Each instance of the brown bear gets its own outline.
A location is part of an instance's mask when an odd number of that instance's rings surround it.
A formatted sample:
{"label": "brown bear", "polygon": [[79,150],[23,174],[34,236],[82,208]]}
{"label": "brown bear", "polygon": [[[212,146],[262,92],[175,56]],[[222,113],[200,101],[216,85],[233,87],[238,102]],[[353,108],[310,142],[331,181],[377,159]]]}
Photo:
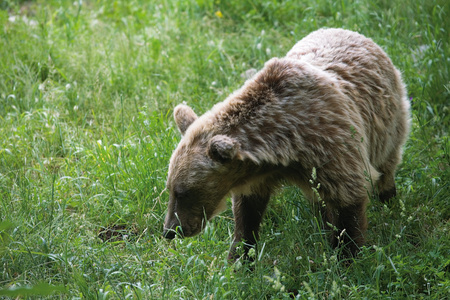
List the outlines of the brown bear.
{"label": "brown bear", "polygon": [[[186,237],[198,234],[207,221],[225,209],[227,195],[232,196],[235,225],[234,241],[228,258],[237,259],[236,246],[243,242],[245,253],[256,244],[260,224],[271,194],[283,183],[291,183],[299,186],[307,197],[313,201],[321,200],[321,212],[326,224],[332,223],[331,242],[333,246],[343,245],[344,253],[354,256],[362,244],[367,226],[365,209],[372,193],[384,201],[396,195],[394,176],[409,129],[409,104],[401,75],[383,50],[370,39],[354,32],[340,29],[321,29],[310,34],[297,43],[284,58],[274,58],[268,61],[263,68],[224,101],[215,105],[210,111],[199,117],[187,105],[178,105],[174,111],[174,118],[183,137],[171,158],[168,173],[167,187],[170,192],[168,210],[164,226],[164,237],[171,239],[178,233]],[[310,182],[312,171],[316,171],[315,182],[321,184],[315,193]]]}

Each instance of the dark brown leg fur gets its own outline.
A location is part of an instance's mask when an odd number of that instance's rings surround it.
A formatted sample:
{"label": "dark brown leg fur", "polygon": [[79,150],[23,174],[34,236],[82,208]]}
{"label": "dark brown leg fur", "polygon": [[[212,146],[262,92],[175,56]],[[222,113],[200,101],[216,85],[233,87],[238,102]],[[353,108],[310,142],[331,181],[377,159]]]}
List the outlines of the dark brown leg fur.
{"label": "dark brown leg fur", "polygon": [[378,194],[379,200],[383,203],[388,203],[390,199],[396,196],[396,189],[395,184],[393,188],[384,191],[380,191],[379,196]]}
{"label": "dark brown leg fur", "polygon": [[[259,234],[258,234],[261,221],[269,200],[270,196],[251,195],[247,196],[240,195],[235,197],[233,200],[233,210],[235,221],[235,227],[234,240],[229,254],[228,259],[235,260],[239,258],[243,253],[245,260],[253,260],[247,256],[250,249],[255,247]],[[237,247],[243,242],[243,252],[237,251]]]}
{"label": "dark brown leg fur", "polygon": [[361,204],[353,205],[338,209],[334,209],[328,206],[321,209],[322,217],[324,220],[324,226],[329,228],[327,222],[333,226],[331,236],[331,245],[335,248],[342,247],[344,256],[348,257],[357,255],[360,246],[364,245],[364,234],[367,228],[367,220],[365,212],[366,206],[365,201]]}
{"label": "dark brown leg fur", "polygon": [[376,184],[376,190],[378,198],[382,203],[387,203],[392,198],[396,196],[395,177],[395,168],[398,164],[400,155],[394,154],[384,165],[379,167],[379,171],[382,173]]}

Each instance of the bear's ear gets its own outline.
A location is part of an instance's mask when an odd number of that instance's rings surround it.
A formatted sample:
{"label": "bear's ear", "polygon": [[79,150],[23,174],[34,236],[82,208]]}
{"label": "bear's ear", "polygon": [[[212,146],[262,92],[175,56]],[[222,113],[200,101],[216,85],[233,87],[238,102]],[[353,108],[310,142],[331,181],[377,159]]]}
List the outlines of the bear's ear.
{"label": "bear's ear", "polygon": [[224,163],[230,161],[236,157],[238,153],[240,147],[239,142],[232,138],[224,135],[216,135],[210,140],[207,151],[208,155],[214,160]]}
{"label": "bear's ear", "polygon": [[189,126],[198,118],[194,111],[188,106],[183,104],[182,104],[175,106],[174,113],[174,118],[179,130],[182,135],[184,135]]}

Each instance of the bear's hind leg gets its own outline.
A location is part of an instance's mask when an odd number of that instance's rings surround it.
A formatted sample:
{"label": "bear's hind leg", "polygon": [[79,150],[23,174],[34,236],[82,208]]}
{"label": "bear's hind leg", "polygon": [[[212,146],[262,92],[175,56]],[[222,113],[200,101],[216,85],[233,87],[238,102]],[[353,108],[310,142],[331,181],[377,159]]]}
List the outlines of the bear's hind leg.
{"label": "bear's hind leg", "polygon": [[395,197],[397,192],[396,190],[395,181],[393,175],[385,175],[383,174],[380,178],[380,179],[377,185],[378,192],[378,196],[379,200],[383,203],[388,203],[391,198]]}
{"label": "bear's hind leg", "polygon": [[395,175],[396,168],[399,163],[401,159],[401,154],[400,149],[392,153],[383,165],[379,166],[379,170],[381,174],[380,178],[377,182],[376,187],[378,195],[379,200],[383,203],[389,202],[390,199],[396,196]]}
{"label": "bear's hind leg", "polygon": [[343,251],[343,256],[349,257],[354,256],[358,253],[359,247],[363,245],[365,240],[364,235],[367,228],[367,220],[365,211],[366,209],[366,201],[362,201],[356,204],[334,209],[327,205],[326,212],[324,208],[322,212],[333,226],[331,238],[331,245],[335,248],[342,247]]}
{"label": "bear's hind leg", "polygon": [[[254,260],[248,256],[250,249],[255,247],[257,241],[259,236],[259,229],[262,218],[270,198],[270,194],[262,196],[254,194],[255,195],[238,195],[233,197],[233,210],[235,221],[235,230],[233,243],[229,254],[228,259],[232,260],[236,260],[243,255],[245,260]],[[241,254],[237,248],[243,242],[243,250]]]}

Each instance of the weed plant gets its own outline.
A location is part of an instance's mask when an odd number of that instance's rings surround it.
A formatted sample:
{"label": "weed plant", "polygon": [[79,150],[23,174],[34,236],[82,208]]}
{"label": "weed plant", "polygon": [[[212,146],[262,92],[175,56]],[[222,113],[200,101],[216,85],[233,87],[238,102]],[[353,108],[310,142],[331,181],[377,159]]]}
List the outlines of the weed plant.
{"label": "weed plant", "polygon": [[[450,188],[450,157],[449,124],[450,82],[449,5],[447,0],[274,1],[246,0],[119,0],[109,1],[53,0],[24,1],[2,0],[0,4],[0,297],[83,299],[247,299],[338,299],[415,298],[446,299],[450,293]],[[339,27],[361,32],[382,46],[403,73],[412,105],[412,129],[397,176],[398,195],[388,206],[373,200],[368,208],[369,226],[367,244],[354,261],[337,261],[338,253],[329,247],[312,208],[295,187],[284,187],[272,201],[263,224],[254,265],[232,264],[226,260],[233,230],[232,214],[229,210],[210,222],[202,234],[196,237],[168,242],[161,238],[163,220],[168,200],[165,183],[169,158],[180,138],[171,116],[175,104],[186,102],[201,114],[243,84],[245,71],[261,68],[269,58],[283,56],[300,38],[321,27]]]}

